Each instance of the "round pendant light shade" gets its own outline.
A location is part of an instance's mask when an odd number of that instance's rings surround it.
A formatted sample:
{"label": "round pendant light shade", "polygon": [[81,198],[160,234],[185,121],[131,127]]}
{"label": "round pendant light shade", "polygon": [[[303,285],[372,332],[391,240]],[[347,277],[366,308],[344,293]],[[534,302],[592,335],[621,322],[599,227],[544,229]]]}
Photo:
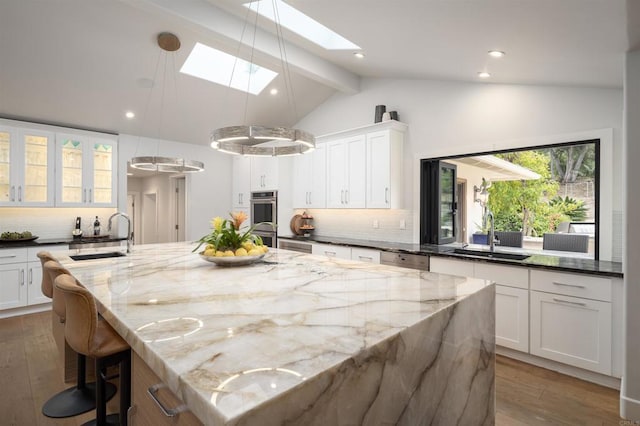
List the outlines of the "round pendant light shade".
{"label": "round pendant light shade", "polygon": [[132,158],[130,162],[131,166],[136,169],[148,171],[166,172],[185,173],[204,171],[204,165],[202,162],[191,160],[187,160],[180,158],[152,156],[141,156]]}
{"label": "round pendant light shade", "polygon": [[216,129],[211,138],[211,147],[220,151],[232,154],[259,156],[282,156],[303,154],[315,149],[315,137],[309,133],[298,129],[283,127],[249,126],[230,126]]}

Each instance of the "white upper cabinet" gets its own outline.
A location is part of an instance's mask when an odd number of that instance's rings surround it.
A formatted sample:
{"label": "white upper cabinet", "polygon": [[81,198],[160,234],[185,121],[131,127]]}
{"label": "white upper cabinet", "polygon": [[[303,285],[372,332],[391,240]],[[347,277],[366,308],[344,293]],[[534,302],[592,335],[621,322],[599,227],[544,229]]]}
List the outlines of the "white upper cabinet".
{"label": "white upper cabinet", "polygon": [[251,157],[251,191],[255,191],[278,190],[278,157]]}
{"label": "white upper cabinet", "polygon": [[358,135],[347,138],[336,140],[327,143],[327,208],[364,208],[366,199],[365,192],[366,170],[365,166],[366,140],[366,135]]}
{"label": "white upper cabinet", "polygon": [[403,186],[403,175],[402,171],[404,134],[407,128],[406,124],[395,121],[384,122],[317,138],[326,144],[326,183],[326,208],[402,208]]}
{"label": "white upper cabinet", "polygon": [[366,208],[402,208],[403,189],[402,184],[402,165],[403,133],[393,129],[389,129],[381,131],[367,133],[366,153],[367,151],[366,172]]}
{"label": "white upper cabinet", "polygon": [[0,131],[0,206],[52,206],[54,202],[54,179],[55,163],[54,134],[50,132],[15,127],[1,126]]}
{"label": "white upper cabinet", "polygon": [[56,206],[94,206],[110,207],[116,205],[116,172],[117,146],[116,141],[83,135],[65,134],[57,133],[56,138],[57,153],[56,200]]}
{"label": "white upper cabinet", "polygon": [[251,158],[243,156],[234,156],[232,166],[232,206],[235,211],[242,209],[249,209],[250,205],[251,177]]}
{"label": "white upper cabinet", "polygon": [[293,202],[293,208],[326,208],[326,148],[324,144],[317,144],[316,148],[313,152],[295,157],[294,161]]}

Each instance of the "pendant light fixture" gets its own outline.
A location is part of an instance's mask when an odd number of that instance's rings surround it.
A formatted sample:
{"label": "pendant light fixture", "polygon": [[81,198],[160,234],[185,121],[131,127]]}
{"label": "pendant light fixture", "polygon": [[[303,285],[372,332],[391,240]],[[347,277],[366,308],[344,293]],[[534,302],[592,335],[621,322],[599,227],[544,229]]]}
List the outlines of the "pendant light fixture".
{"label": "pendant light fixture", "polygon": [[[248,125],[234,125],[215,129],[211,136],[211,147],[221,152],[232,154],[251,156],[282,156],[303,154],[312,151],[315,147],[315,138],[311,133],[298,129],[280,126]],[[287,61],[285,43],[280,22],[277,2],[272,0],[273,14],[280,56],[283,78],[287,91],[288,102],[292,106],[294,119],[298,120],[289,66]],[[256,20],[253,24],[254,28],[253,43],[251,47],[251,56],[249,62],[253,67],[253,55],[255,44],[255,33],[257,29],[257,20],[258,10],[261,2],[251,1],[247,11],[247,15],[238,48],[239,53],[244,34],[249,18],[249,10],[256,9]],[[229,79],[229,91],[233,90],[231,84],[233,80],[233,73],[236,68],[235,63]],[[246,123],[249,91],[245,99],[245,106],[244,117]],[[251,87],[251,74],[249,74],[247,87]],[[238,54],[234,62],[238,62]]]}
{"label": "pendant light fixture", "polygon": [[[204,170],[204,165],[201,161],[190,160],[174,157],[152,156],[136,156],[130,160],[131,167],[139,170],[174,173],[185,173],[200,172]],[[165,52],[175,52],[180,48],[181,44],[177,36],[168,32],[162,32],[157,37],[158,46]],[[158,72],[160,61],[158,57],[154,79],[154,84],[151,88],[145,109],[148,109],[149,102]],[[160,114],[162,115],[164,104],[164,87],[163,88],[161,102]],[[166,86],[166,69],[167,55],[165,55],[165,71],[163,79],[163,87]],[[146,118],[147,112],[146,110],[144,118]]]}

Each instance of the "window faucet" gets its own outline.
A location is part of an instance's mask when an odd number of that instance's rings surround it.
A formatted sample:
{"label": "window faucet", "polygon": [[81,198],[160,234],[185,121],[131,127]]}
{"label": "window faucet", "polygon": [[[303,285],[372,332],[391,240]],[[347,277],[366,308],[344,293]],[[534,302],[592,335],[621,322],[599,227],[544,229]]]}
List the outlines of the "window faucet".
{"label": "window faucet", "polygon": [[131,221],[128,215],[124,213],[120,212],[116,212],[109,217],[108,222],[108,230],[110,231],[112,227],[112,219],[116,216],[121,216],[127,220],[127,253],[130,253],[131,233]]}
{"label": "window faucet", "polygon": [[489,210],[487,210],[487,220],[490,220],[490,226],[488,236],[490,252],[493,252],[495,248],[495,232],[494,221],[494,217],[493,213]]}

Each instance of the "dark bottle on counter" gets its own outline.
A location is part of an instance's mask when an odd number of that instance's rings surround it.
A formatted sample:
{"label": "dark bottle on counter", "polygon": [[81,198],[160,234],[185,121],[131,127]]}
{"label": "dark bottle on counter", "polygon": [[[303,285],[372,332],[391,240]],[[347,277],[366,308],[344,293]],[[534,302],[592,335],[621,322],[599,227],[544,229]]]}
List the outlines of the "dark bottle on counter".
{"label": "dark bottle on counter", "polygon": [[94,230],[93,235],[95,236],[99,236],[100,234],[100,222],[98,218],[98,216],[96,216],[94,223]]}

